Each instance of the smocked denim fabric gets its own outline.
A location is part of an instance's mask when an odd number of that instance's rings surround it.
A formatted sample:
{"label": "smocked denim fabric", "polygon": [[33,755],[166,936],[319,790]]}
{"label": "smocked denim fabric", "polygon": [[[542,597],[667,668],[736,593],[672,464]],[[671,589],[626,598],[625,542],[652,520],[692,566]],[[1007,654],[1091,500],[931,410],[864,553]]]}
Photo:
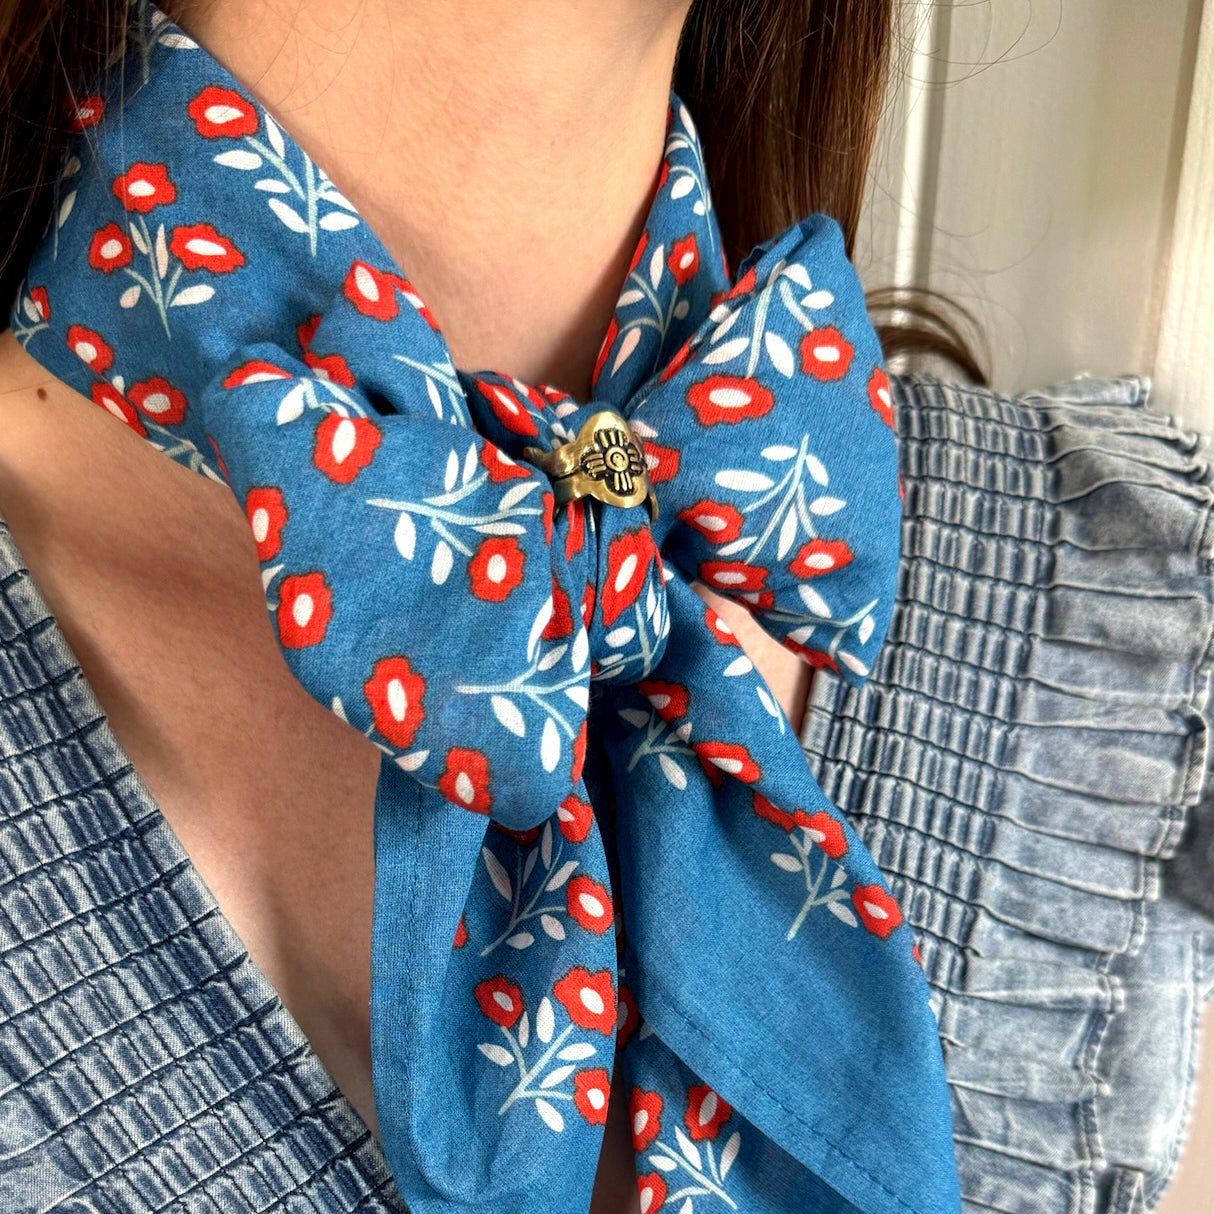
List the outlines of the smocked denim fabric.
{"label": "smocked denim fabric", "polygon": [[[869,683],[855,690],[818,671],[802,739],[822,786],[864,834],[916,928],[944,1043],[966,1211],[1053,1214],[1139,1214],[1153,1206],[1174,1166],[1188,1120],[1200,1008],[1214,984],[1214,924],[1173,894],[1169,876],[1187,821],[1208,812],[1214,591],[1214,471],[1200,439],[1148,408],[1146,379],[1075,380],[1016,401],[924,377],[892,377],[905,499],[900,589],[889,636]],[[158,1212],[349,1214],[404,1210],[379,1148],[246,951],[129,762],[0,518],[0,1155],[0,1213],[147,1214]]]}

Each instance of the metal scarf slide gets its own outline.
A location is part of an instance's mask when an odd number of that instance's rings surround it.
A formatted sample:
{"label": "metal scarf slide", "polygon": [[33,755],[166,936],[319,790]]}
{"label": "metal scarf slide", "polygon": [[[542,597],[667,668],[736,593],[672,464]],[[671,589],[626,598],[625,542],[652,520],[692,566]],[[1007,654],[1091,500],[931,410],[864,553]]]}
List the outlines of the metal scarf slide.
{"label": "metal scarf slide", "polygon": [[588,1207],[613,1079],[629,1109],[643,1214],[951,1213],[960,1209],[941,1045],[911,932],[865,846],[816,784],[794,730],[729,629],[692,588],[696,581],[743,602],[769,632],[828,676],[862,683],[888,629],[899,567],[901,503],[890,398],[880,347],[836,220],[816,213],[753,249],[730,279],[692,117],[674,95],[649,214],[599,354],[589,403],[503,374],[456,369],[436,318],[351,203],[247,88],[152,3],[133,3],[127,52],[96,95],[77,96],[51,213],[9,317],[28,354],[172,459],[229,487],[247,514],[278,644],[295,678],[383,752],[374,808],[375,875],[371,1003],[374,1096],[385,1156],[413,1214],[577,1214]]}

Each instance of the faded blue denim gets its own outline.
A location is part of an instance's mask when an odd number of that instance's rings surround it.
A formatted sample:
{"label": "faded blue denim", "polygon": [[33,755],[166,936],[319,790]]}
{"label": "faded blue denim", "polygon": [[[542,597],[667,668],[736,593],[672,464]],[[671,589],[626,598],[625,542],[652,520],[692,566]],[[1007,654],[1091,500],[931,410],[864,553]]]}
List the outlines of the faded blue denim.
{"label": "faded blue denim", "polygon": [[[868,684],[854,691],[818,672],[802,741],[825,791],[856,823],[916,928],[945,1048],[965,1209],[1030,1214],[1135,1214],[1151,1209],[1174,1167],[1188,1121],[1200,1009],[1214,984],[1214,924],[1173,893],[1171,858],[1209,806],[1214,635],[1214,469],[1199,438],[1147,408],[1146,379],[1077,380],[1016,401],[923,378],[892,377],[905,499],[901,588],[888,639]],[[149,1214],[153,1211],[339,1213],[403,1210],[379,1148],[246,952],[119,745],[0,518],[0,1032],[0,1213]]]}

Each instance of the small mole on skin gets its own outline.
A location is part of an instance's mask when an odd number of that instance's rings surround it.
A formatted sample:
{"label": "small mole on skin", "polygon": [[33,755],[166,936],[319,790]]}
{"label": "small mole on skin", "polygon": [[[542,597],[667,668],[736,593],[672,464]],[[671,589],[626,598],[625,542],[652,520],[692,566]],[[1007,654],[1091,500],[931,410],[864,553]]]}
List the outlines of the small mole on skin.
{"label": "small mole on skin", "polygon": [[47,393],[46,389],[42,387],[37,387],[37,395],[38,399],[43,400],[47,399]]}

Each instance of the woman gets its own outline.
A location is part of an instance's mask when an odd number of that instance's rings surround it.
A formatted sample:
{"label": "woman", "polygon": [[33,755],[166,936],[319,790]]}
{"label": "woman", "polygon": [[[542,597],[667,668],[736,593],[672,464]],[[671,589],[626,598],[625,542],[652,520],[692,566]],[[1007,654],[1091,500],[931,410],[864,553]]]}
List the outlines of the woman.
{"label": "woman", "polygon": [[[364,1119],[373,1126],[365,960],[345,942],[370,928],[370,818],[379,758],[371,746],[305,694],[288,674],[262,621],[241,519],[225,487],[173,468],[56,382],[41,377],[6,336],[6,369],[15,399],[6,465],[5,515],[49,605],[90,676],[117,735],[234,925]],[[299,107],[290,133],[316,153],[337,183],[412,274],[415,287],[440,316],[457,364],[510,367],[530,382],[552,383],[585,400],[595,358],[633,247],[662,132],[651,120],[661,109],[685,9],[644,7],[640,25],[620,11],[591,24],[564,5],[536,14],[513,7],[509,34],[519,42],[503,60],[500,22],[491,45],[465,13],[394,13],[354,45],[339,45],[342,23],[317,38],[301,19],[283,27],[284,49],[261,54],[271,15],[248,5],[176,14],[185,29],[269,100],[278,80],[321,77],[316,98],[290,94]],[[396,40],[434,57],[407,95],[418,120],[399,123],[400,148],[352,148],[343,136],[329,143],[326,129],[360,130],[392,101],[367,63],[397,62]],[[741,633],[794,722],[804,701],[804,671],[752,627]],[[622,1151],[605,1154],[599,1200],[608,1201],[611,1175],[634,1183],[627,1136],[609,1137]],[[127,649],[114,641],[122,620],[170,619],[181,631],[140,630]],[[362,797],[364,829],[334,832],[332,806]],[[487,105],[520,115],[488,144],[476,134]],[[208,684],[199,718],[181,705],[180,674]],[[579,62],[557,96],[544,46]],[[495,188],[491,229],[468,182],[482,171]],[[84,465],[68,478],[38,455],[51,445]],[[456,70],[478,86],[460,90],[467,112],[437,82]],[[162,544],[140,527],[121,545],[122,519],[155,517]],[[526,103],[504,100],[496,71],[504,60]],[[577,223],[589,191],[601,210],[590,232]],[[564,211],[550,201],[553,182],[577,182]],[[181,600],[202,586],[206,608],[182,617]],[[449,188],[451,148],[458,148],[460,191]],[[49,429],[39,388],[63,415]],[[163,610],[148,613],[151,586],[166,594]],[[408,166],[398,182],[385,177],[385,164]],[[215,712],[216,703],[244,707],[249,716]],[[604,78],[604,42],[619,56]],[[359,163],[368,150],[376,157],[374,179]],[[264,728],[266,720],[291,721],[291,731]],[[114,566],[131,568],[130,581],[115,582]],[[536,247],[544,249],[545,275],[536,274]],[[264,689],[261,701],[249,703],[249,686]],[[621,83],[618,61],[636,67]],[[142,682],[132,704],[123,686]],[[649,127],[648,148],[634,132]],[[199,541],[183,551],[183,534]]]}

